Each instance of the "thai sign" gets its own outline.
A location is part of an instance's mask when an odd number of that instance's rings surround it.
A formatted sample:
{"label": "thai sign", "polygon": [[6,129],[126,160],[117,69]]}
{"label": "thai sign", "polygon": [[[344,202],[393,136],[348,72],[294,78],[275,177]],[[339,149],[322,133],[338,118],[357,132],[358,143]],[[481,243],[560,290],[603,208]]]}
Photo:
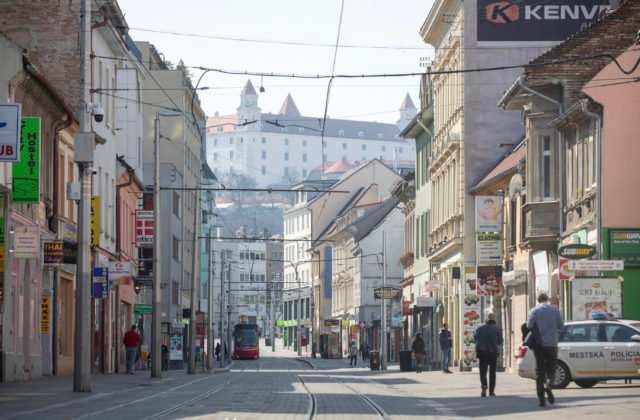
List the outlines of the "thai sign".
{"label": "thai sign", "polygon": [[99,196],[92,196],[91,199],[91,246],[99,246],[100,242],[101,222],[101,200]]}
{"label": "thai sign", "polygon": [[597,311],[606,313],[616,317],[622,317],[622,283],[620,278],[576,278],[571,283],[571,296],[572,320],[579,320],[591,319],[591,313]]}
{"label": "thai sign", "polygon": [[476,196],[475,198],[476,232],[502,232],[502,216],[503,206],[502,197],[498,196]]}
{"label": "thai sign", "polygon": [[610,259],[623,260],[626,267],[640,267],[640,229],[611,229],[609,233]]}
{"label": "thai sign", "polygon": [[12,170],[13,181],[12,196],[12,201],[16,203],[40,203],[40,118],[32,117],[23,117],[21,123],[21,128],[20,161],[13,163]]}
{"label": "thai sign", "polygon": [[41,296],[41,333],[48,333],[50,324],[50,296]]}
{"label": "thai sign", "polygon": [[62,267],[64,262],[64,254],[63,250],[64,246],[64,241],[52,241],[50,242],[44,242],[43,248],[44,250],[44,265],[50,267]]}
{"label": "thai sign", "polygon": [[384,286],[382,287],[374,288],[374,295],[376,299],[394,299],[400,296],[402,292],[401,288],[390,286]]}
{"label": "thai sign", "polygon": [[17,161],[19,157],[18,151],[19,147],[19,143],[21,136],[21,123],[20,119],[21,113],[21,104],[0,104],[0,161]]}
{"label": "thai sign", "polygon": [[602,12],[609,8],[608,2],[600,0],[549,0],[545,1],[533,0],[477,0],[477,41],[484,41],[561,41],[582,30],[598,20]]}

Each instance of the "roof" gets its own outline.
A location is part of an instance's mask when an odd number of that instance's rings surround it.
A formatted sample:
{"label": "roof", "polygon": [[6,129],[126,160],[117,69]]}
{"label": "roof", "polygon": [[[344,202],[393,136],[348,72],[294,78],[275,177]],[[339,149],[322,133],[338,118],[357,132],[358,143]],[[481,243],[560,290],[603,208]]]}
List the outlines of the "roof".
{"label": "roof", "polygon": [[241,93],[241,95],[257,95],[257,94],[250,80],[247,80],[247,81]]}
{"label": "roof", "polygon": [[409,94],[410,93],[407,93],[401,105],[400,110],[411,109],[411,110],[415,110],[416,108]]}
{"label": "roof", "polygon": [[526,156],[526,145],[522,140],[511,152],[500,161],[497,164],[488,174],[470,190],[472,192],[479,189],[493,180],[514,171],[517,166]]}
{"label": "roof", "polygon": [[287,94],[287,96],[279,112],[280,115],[283,115],[296,117],[300,117],[300,113],[293,99],[290,94]]}

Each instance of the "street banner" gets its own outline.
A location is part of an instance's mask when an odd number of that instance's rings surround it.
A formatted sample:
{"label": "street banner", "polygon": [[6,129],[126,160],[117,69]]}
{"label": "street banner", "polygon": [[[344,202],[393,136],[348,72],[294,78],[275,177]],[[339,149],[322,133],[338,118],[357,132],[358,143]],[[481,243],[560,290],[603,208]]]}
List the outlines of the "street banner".
{"label": "street banner", "polygon": [[477,292],[478,296],[489,296],[500,295],[503,289],[502,272],[502,266],[477,266]]}
{"label": "street banner", "polygon": [[13,254],[14,258],[23,259],[35,259],[39,258],[40,243],[39,226],[16,226],[14,232],[14,250]]}
{"label": "street banner", "polygon": [[502,232],[502,220],[503,204],[502,197],[498,196],[476,196],[475,200],[476,232]]}
{"label": "street banner", "polygon": [[52,241],[48,242],[44,242],[43,248],[44,250],[44,265],[48,267],[62,267],[63,265],[64,255],[63,251],[64,243],[63,241]]}
{"label": "street banner", "polygon": [[132,263],[127,261],[109,261],[109,276],[111,283],[111,285],[115,286],[122,285],[128,285],[132,284]]}
{"label": "street banner", "polygon": [[36,204],[40,202],[40,151],[41,131],[40,127],[41,119],[34,117],[23,117],[21,123],[21,130],[20,161],[12,163],[12,201],[15,203],[23,203]]}
{"label": "street banner", "polygon": [[622,282],[620,278],[616,277],[614,278],[575,278],[571,283],[571,308],[572,310],[571,319],[576,320],[586,320],[591,319],[592,312],[602,312],[617,318],[622,317]]}
{"label": "street banner", "polygon": [[19,147],[21,136],[21,104],[0,104],[0,161],[12,161],[14,162],[19,160]]}
{"label": "street banner", "polygon": [[99,246],[100,242],[101,222],[101,200],[100,196],[92,196],[91,199],[91,246]]}
{"label": "street banner", "polygon": [[41,296],[41,333],[48,333],[50,324],[50,296]]}
{"label": "street banner", "polygon": [[104,299],[108,298],[109,284],[109,272],[107,267],[93,267],[92,297],[95,299]]}
{"label": "street banner", "polygon": [[152,248],[154,244],[154,210],[144,210],[138,209],[135,210],[136,220],[136,247],[141,248]]}
{"label": "street banner", "polygon": [[462,361],[465,367],[472,367],[477,365],[477,358],[475,350],[475,344],[474,340],[476,327],[480,324],[480,316],[481,312],[480,299],[476,292],[477,278],[476,266],[464,266],[464,279],[465,289],[462,310],[462,314],[463,324],[460,329],[461,333],[460,341],[463,358]]}

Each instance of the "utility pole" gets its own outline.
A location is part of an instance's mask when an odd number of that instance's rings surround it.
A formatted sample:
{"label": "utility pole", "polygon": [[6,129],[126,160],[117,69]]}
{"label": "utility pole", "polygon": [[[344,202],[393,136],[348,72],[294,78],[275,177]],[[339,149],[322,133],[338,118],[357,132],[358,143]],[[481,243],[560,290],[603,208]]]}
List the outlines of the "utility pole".
{"label": "utility pole", "polygon": [[223,317],[223,308],[225,296],[224,293],[224,259],[225,251],[221,249],[220,256],[221,261],[220,272],[220,281],[221,285],[220,290],[220,314],[219,325],[220,337],[219,342],[221,347],[220,354],[219,365],[221,369],[223,367],[224,353],[223,343],[222,339],[223,335],[222,333]]}
{"label": "utility pole", "polygon": [[151,377],[158,378],[162,377],[161,368],[161,361],[162,357],[161,344],[161,280],[162,282],[161,271],[160,244],[161,238],[160,214],[161,210],[160,197],[160,149],[159,145],[160,131],[160,117],[158,112],[154,121],[154,183],[153,187],[154,201],[153,207],[154,227],[153,258],[153,278],[152,301],[152,337],[151,350],[152,356],[151,373]]}
{"label": "utility pole", "polygon": [[227,281],[228,281],[226,293],[227,293],[227,306],[226,304],[227,310],[227,353],[228,357],[231,357],[231,350],[232,352],[231,343],[231,328],[230,324],[231,306],[231,291],[230,287],[231,267],[231,261],[229,261],[228,268]]}
{"label": "utility pole", "polygon": [[91,170],[90,166],[93,160],[94,136],[91,131],[91,104],[90,100],[91,76],[89,69],[89,55],[88,47],[91,35],[91,0],[82,0],[80,14],[81,21],[80,42],[80,83],[81,99],[79,121],[79,131],[75,139],[76,160],[78,167],[81,196],[78,205],[78,215],[77,234],[78,240],[76,282],[75,326],[74,339],[74,371],[73,392],[91,392],[90,380],[91,374],[90,340],[90,281],[90,230],[88,225],[90,220],[91,181],[90,176]]}
{"label": "utility pole", "polygon": [[207,311],[208,313],[207,337],[208,335],[207,350],[207,361],[209,370],[213,369],[214,336],[213,325],[213,286],[212,282],[213,276],[212,272],[215,264],[213,257],[213,251],[210,246],[211,242],[211,239],[207,239],[209,246],[205,246],[208,252],[208,305]]}
{"label": "utility pole", "polygon": [[[382,299],[383,303],[382,324],[381,328],[382,330],[382,348],[380,352],[381,362],[381,370],[387,370],[387,350],[386,352],[387,344],[387,332],[386,305],[387,299]],[[386,261],[386,243],[385,232],[383,229],[382,234],[382,248],[383,270],[383,286],[386,286],[386,278],[387,274]]]}
{"label": "utility pole", "polygon": [[200,217],[200,204],[199,191],[195,191],[195,207],[193,228],[194,226],[193,235],[194,235],[192,251],[192,262],[191,285],[191,295],[190,299],[191,317],[189,324],[189,349],[188,372],[190,374],[196,374],[196,362],[195,358],[196,348],[196,326],[197,322],[196,305],[198,294],[198,288],[199,282],[196,281],[196,271],[197,271],[199,275],[199,270],[196,270],[196,257],[197,245],[198,218]]}

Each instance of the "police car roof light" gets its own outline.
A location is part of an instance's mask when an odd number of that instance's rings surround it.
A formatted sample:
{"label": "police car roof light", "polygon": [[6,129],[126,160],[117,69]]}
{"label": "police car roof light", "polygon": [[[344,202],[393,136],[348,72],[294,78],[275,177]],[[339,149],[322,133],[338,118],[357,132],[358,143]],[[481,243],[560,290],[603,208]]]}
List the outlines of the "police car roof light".
{"label": "police car roof light", "polygon": [[593,320],[597,320],[608,319],[609,317],[606,313],[598,311],[595,311],[591,313],[591,317]]}

